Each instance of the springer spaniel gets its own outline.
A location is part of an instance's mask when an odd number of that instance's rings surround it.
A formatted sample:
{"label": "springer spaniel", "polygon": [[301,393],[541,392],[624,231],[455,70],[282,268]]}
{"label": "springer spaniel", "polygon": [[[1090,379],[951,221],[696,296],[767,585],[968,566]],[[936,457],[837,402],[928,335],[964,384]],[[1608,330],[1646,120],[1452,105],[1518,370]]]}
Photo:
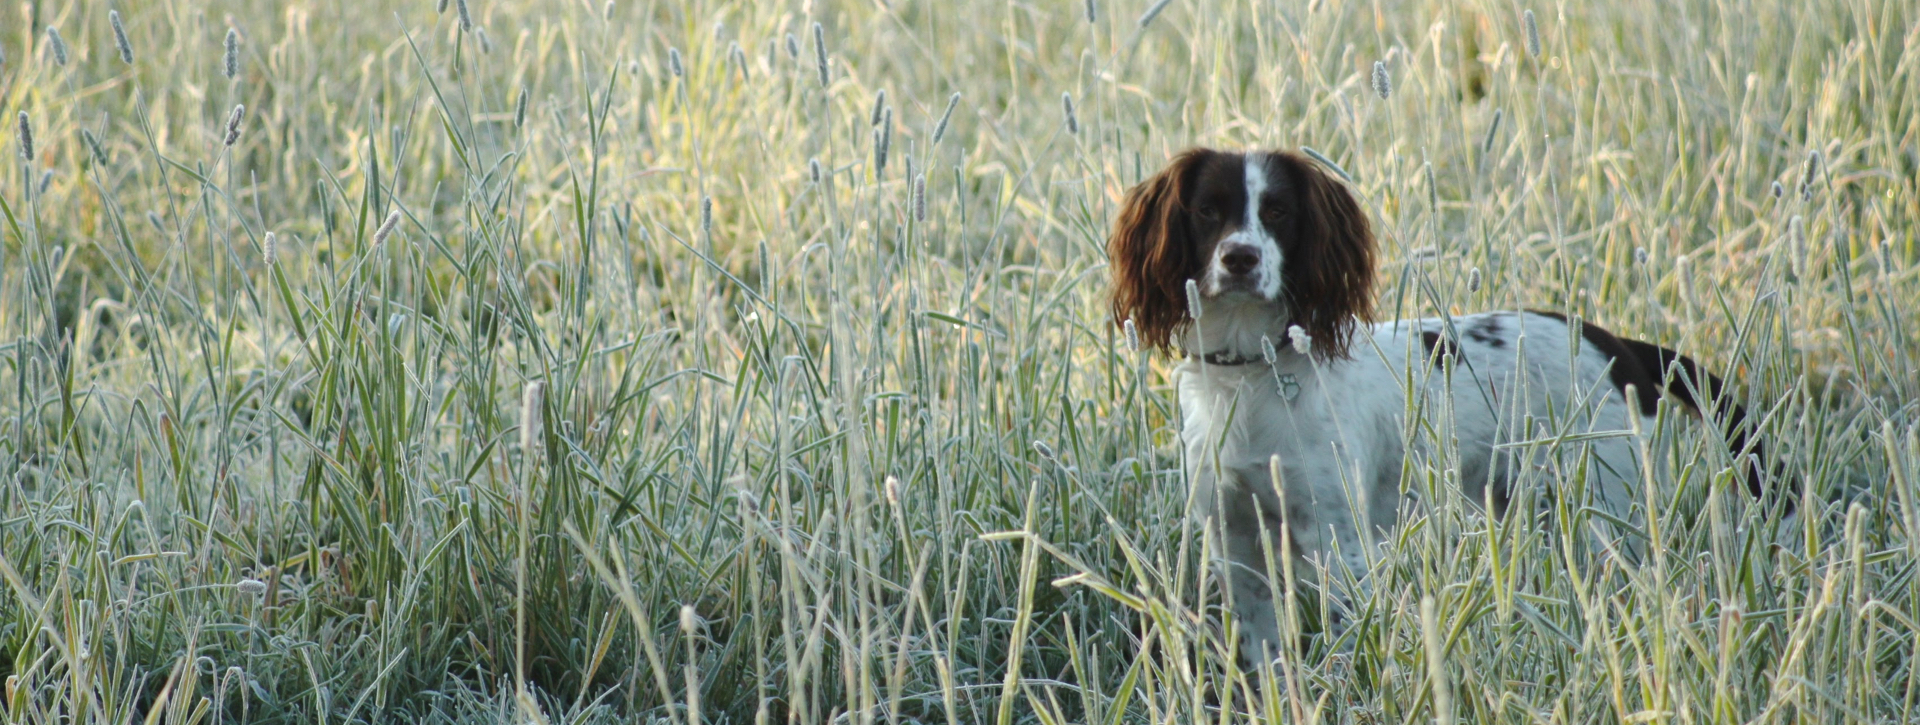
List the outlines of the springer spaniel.
{"label": "springer spaniel", "polygon": [[[1366,216],[1346,189],[1305,157],[1289,152],[1233,153],[1195,148],[1129,192],[1108,246],[1114,282],[1110,304],[1116,322],[1130,321],[1141,342],[1187,357],[1175,370],[1193,516],[1209,520],[1246,660],[1265,663],[1280,645],[1267,552],[1365,572],[1365,553],[1401,515],[1403,466],[1408,455],[1434,460],[1430,445],[1406,443],[1404,413],[1417,407],[1428,410],[1440,437],[1454,443],[1451,463],[1462,496],[1502,513],[1515,468],[1539,459],[1505,443],[1582,433],[1559,449],[1587,456],[1585,494],[1599,508],[1628,521],[1640,472],[1630,415],[1651,416],[1662,389],[1697,415],[1704,401],[1714,408],[1737,461],[1749,453],[1743,409],[1722,397],[1722,382],[1682,354],[1549,313],[1508,311],[1370,324],[1376,249]],[[1745,481],[1753,495],[1761,495],[1761,473],[1755,465]]]}

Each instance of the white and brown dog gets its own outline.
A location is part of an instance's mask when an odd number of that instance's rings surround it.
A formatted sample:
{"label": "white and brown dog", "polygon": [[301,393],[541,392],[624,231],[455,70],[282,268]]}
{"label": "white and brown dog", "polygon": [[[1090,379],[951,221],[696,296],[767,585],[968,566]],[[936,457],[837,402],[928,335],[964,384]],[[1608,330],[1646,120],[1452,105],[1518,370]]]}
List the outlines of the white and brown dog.
{"label": "white and brown dog", "polygon": [[[1409,453],[1435,461],[1429,446],[1406,434],[1406,410],[1440,411],[1434,425],[1453,446],[1449,461],[1461,495],[1500,514],[1510,497],[1516,448],[1501,445],[1538,437],[1549,420],[1553,435],[1574,434],[1573,449],[1586,455],[1586,501],[1629,521],[1641,471],[1629,416],[1651,416],[1662,390],[1692,411],[1712,411],[1753,495],[1762,493],[1757,444],[1749,444],[1744,410],[1723,397],[1721,381],[1681,354],[1550,313],[1509,311],[1370,324],[1376,249],[1367,218],[1346,189],[1307,158],[1290,152],[1233,153],[1195,148],[1130,191],[1108,246],[1114,280],[1110,307],[1116,322],[1131,321],[1142,341],[1186,356],[1176,373],[1193,516],[1210,519],[1245,658],[1264,663],[1280,646],[1266,551],[1365,574],[1365,550],[1375,545],[1404,509],[1403,468]],[[1439,374],[1447,357],[1453,374]]]}

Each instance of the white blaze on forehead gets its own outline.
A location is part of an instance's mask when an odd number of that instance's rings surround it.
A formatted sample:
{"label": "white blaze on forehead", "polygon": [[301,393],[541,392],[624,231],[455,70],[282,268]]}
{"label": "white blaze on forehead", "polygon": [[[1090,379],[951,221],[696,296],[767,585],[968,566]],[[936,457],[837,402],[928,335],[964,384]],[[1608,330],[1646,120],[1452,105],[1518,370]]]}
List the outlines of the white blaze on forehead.
{"label": "white blaze on forehead", "polygon": [[1260,250],[1260,277],[1258,283],[1260,295],[1267,299],[1276,299],[1282,291],[1281,267],[1283,263],[1282,252],[1271,232],[1262,222],[1260,205],[1270,179],[1266,155],[1251,152],[1245,159],[1245,181],[1247,196],[1246,231]]}
{"label": "white blaze on forehead", "polygon": [[1261,198],[1267,186],[1267,177],[1262,155],[1255,153],[1248,153],[1245,158],[1244,172],[1245,178],[1245,191],[1247,196],[1245,229],[1256,233],[1258,237],[1265,237],[1264,229],[1259,220],[1259,207]]}
{"label": "white blaze on forehead", "polygon": [[1243,289],[1263,299],[1275,300],[1281,290],[1281,250],[1271,231],[1261,222],[1261,201],[1269,186],[1269,177],[1265,154],[1249,153],[1243,157],[1243,189],[1245,207],[1244,218],[1239,227],[1221,239],[1201,283],[1202,291],[1210,296],[1222,293],[1229,279],[1238,277],[1225,269],[1223,256],[1232,249],[1251,247],[1258,251],[1258,263],[1249,275],[1253,287]]}

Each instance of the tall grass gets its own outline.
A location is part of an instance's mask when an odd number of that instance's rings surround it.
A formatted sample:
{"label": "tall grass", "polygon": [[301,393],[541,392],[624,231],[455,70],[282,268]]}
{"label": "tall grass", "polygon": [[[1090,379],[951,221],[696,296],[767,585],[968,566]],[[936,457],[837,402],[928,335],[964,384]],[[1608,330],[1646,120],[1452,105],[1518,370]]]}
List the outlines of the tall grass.
{"label": "tall grass", "polygon": [[[1920,10],[1905,0],[1652,0],[1531,6],[1481,2],[777,3],[479,0],[369,4],[235,0],[206,3],[30,2],[5,26],[0,90],[36,139],[0,191],[0,665],[7,722],[665,721],[670,723],[1151,722],[1913,722],[1918,714],[1920,344]],[[1668,474],[1652,482],[1643,558],[1549,494],[1578,480],[1580,459],[1546,440],[1519,488],[1544,514],[1487,521],[1457,495],[1443,458],[1409,461],[1405,484],[1428,503],[1356,572],[1297,572],[1282,624],[1296,641],[1275,681],[1232,660],[1203,536],[1188,519],[1166,362],[1135,351],[1103,315],[1104,238],[1122,191],[1187,145],[1312,147],[1349,177],[1383,238],[1386,314],[1406,316],[1521,306],[1556,309],[1684,351],[1729,374],[1800,493],[1797,517],[1769,516],[1745,497],[1720,437],[1663,408]],[[1444,420],[1413,409],[1408,440],[1446,440]],[[1324,624],[1338,606],[1352,607],[1342,642]]]}

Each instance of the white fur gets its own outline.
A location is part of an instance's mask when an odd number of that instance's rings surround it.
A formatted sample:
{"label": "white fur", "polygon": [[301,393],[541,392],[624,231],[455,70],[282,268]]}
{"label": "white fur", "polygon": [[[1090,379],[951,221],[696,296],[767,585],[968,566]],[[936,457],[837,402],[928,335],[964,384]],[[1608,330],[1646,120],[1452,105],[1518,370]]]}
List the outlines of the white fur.
{"label": "white fur", "polygon": [[[1218,244],[1203,276],[1201,287],[1203,293],[1210,296],[1226,294],[1251,296],[1263,300],[1277,299],[1282,287],[1281,269],[1284,260],[1279,244],[1260,219],[1260,202],[1268,184],[1268,171],[1265,165],[1266,156],[1261,154],[1247,154],[1244,163],[1246,207],[1240,228],[1222,238]],[[1232,293],[1225,290],[1230,283],[1238,284],[1243,282],[1227,271],[1222,260],[1227,252],[1238,247],[1251,247],[1260,258],[1248,280],[1243,281],[1250,286],[1243,291],[1237,287]]]}
{"label": "white fur", "polygon": [[[1213,521],[1244,652],[1250,661],[1266,661],[1280,644],[1272,597],[1280,583],[1268,583],[1263,533],[1277,558],[1285,555],[1279,533],[1283,525],[1292,539],[1296,576],[1311,580],[1313,560],[1361,579],[1367,571],[1367,554],[1398,519],[1406,501],[1399,487],[1408,446],[1407,395],[1419,396],[1427,420],[1455,443],[1451,465],[1463,497],[1480,503],[1490,483],[1503,492],[1510,477],[1498,444],[1540,437],[1544,432],[1521,430],[1529,415],[1541,426],[1552,420],[1557,432],[1621,432],[1616,436],[1562,446],[1561,452],[1586,448],[1599,483],[1590,490],[1594,503],[1621,516],[1628,510],[1638,465],[1629,428],[1631,411],[1607,375],[1612,359],[1589,345],[1561,319],[1535,313],[1497,312],[1461,317],[1390,322],[1356,330],[1351,359],[1323,360],[1293,351],[1284,344],[1284,319],[1273,302],[1240,298],[1211,301],[1187,348],[1260,357],[1259,337],[1270,337],[1279,351],[1275,364],[1213,365],[1191,360],[1176,368],[1189,480],[1194,487],[1192,515]],[[1450,341],[1457,358],[1451,380],[1432,359],[1420,334],[1429,330]],[[1275,489],[1268,461],[1278,455],[1283,485]],[[1289,374],[1299,387],[1290,401],[1278,381]],[[1417,445],[1411,453],[1428,458],[1440,453]]]}

